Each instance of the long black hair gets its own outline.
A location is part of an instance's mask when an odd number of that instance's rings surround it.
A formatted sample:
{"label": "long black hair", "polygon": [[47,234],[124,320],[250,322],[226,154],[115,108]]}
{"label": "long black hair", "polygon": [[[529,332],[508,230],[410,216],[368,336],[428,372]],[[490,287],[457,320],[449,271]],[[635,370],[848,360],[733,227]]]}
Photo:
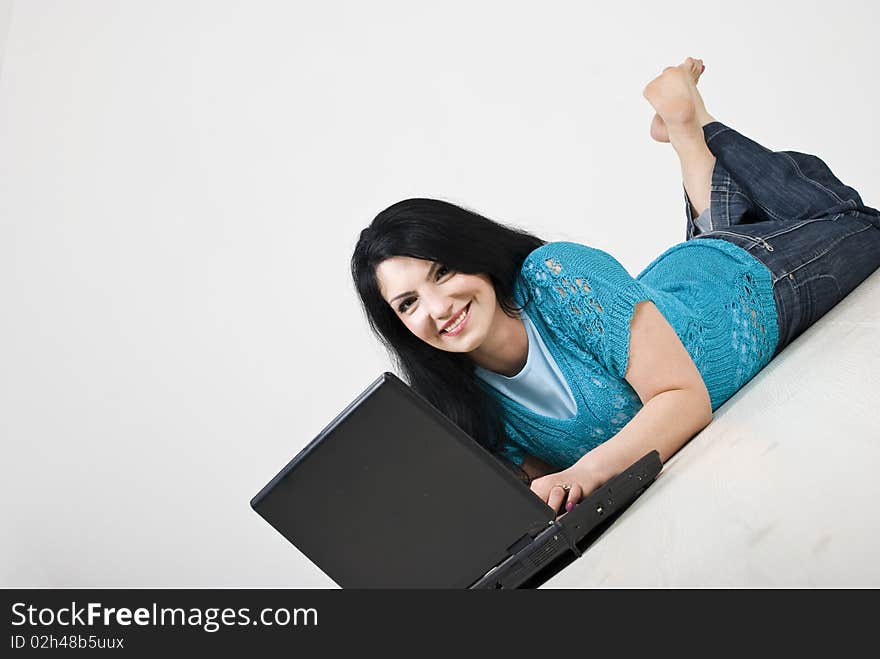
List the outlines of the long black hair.
{"label": "long black hair", "polygon": [[382,297],[376,277],[376,268],[383,261],[396,255],[440,262],[451,270],[469,274],[484,274],[490,277],[500,306],[506,315],[517,318],[522,308],[516,304],[513,293],[521,265],[529,253],[547,242],[529,233],[495,222],[473,211],[445,201],[423,198],[413,198],[398,202],[379,213],[367,228],[362,230],[351,259],[351,273],[370,327],[389,352],[403,378],[414,389],[488,450],[495,452],[506,438],[498,403],[475,381],[473,361],[465,354],[439,350],[415,336]]}

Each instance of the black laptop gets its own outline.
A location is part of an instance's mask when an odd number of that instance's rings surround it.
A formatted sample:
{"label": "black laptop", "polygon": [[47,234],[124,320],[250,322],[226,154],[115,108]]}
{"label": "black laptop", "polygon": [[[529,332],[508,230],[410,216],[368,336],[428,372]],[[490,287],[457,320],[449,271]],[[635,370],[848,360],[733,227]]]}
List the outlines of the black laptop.
{"label": "black laptop", "polygon": [[535,588],[579,556],[652,481],[662,468],[657,451],[651,452],[560,517],[521,480],[443,414],[393,374],[386,372],[370,385],[252,499],[251,507],[342,588]]}

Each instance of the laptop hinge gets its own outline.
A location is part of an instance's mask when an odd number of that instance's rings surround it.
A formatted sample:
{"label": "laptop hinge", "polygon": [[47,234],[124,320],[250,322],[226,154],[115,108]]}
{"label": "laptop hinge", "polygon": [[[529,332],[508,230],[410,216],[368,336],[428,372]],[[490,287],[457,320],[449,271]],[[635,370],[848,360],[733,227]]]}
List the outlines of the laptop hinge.
{"label": "laptop hinge", "polygon": [[[504,588],[517,587],[525,579],[533,576],[535,568],[544,568],[557,557],[569,550],[573,552],[575,557],[579,557],[582,553],[577,547],[570,534],[558,521],[552,521],[537,537],[525,536],[509,548],[510,554],[502,563],[497,565],[469,588]],[[492,576],[497,574],[498,578]]]}
{"label": "laptop hinge", "polygon": [[534,539],[531,535],[525,534],[518,540],[513,544],[507,548],[507,556],[513,555],[517,553],[525,547],[529,545]]}
{"label": "laptop hinge", "polygon": [[508,556],[516,554],[535,540],[535,538],[545,531],[550,526],[554,526],[557,522],[553,520],[546,523],[542,522],[534,525],[514,543],[507,548]]}
{"label": "laptop hinge", "polygon": [[577,556],[580,556],[582,552],[578,548],[573,539],[566,528],[560,524],[557,520],[547,523],[547,527],[533,529],[527,533],[507,548],[507,555],[512,556],[520,552],[534,542],[535,538],[552,526],[556,526],[556,532],[564,538],[566,543]]}

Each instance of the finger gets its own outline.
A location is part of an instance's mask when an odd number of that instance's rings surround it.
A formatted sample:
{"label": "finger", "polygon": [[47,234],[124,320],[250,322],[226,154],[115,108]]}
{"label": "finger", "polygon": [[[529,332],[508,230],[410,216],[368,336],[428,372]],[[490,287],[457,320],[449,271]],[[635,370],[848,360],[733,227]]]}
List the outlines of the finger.
{"label": "finger", "polygon": [[572,487],[568,494],[568,497],[565,506],[565,511],[570,511],[581,499],[583,495],[583,489],[580,484],[576,483],[572,485]]}
{"label": "finger", "polygon": [[547,488],[548,487],[543,487],[543,488],[539,486],[538,488],[532,488],[532,490],[536,496],[540,498],[542,502],[549,503],[550,493]]}
{"label": "finger", "polygon": [[566,496],[566,492],[561,485],[555,485],[550,489],[548,504],[554,511],[559,512],[562,504]]}
{"label": "finger", "polygon": [[549,475],[533,479],[530,485],[530,489],[544,501],[547,502],[549,497],[550,491],[552,487],[557,481]]}

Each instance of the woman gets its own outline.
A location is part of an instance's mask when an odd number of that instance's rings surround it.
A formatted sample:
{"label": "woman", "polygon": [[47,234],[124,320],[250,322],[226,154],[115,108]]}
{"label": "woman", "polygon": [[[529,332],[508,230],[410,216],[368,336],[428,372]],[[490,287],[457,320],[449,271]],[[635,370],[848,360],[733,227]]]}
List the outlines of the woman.
{"label": "woman", "polygon": [[704,69],[701,61],[689,58],[679,66],[667,68],[643,90],[656,113],[650,129],[653,139],[671,143],[681,161],[687,220],[686,241],[667,249],[634,279],[612,256],[600,250],[570,242],[548,243],[524,231],[498,224],[472,211],[440,200],[408,199],[383,210],[361,234],[352,258],[352,274],[371,328],[390,351],[411,386],[500,459],[519,468],[535,493],[557,511],[567,509],[646,453],[656,448],[664,461],[711,421],[712,414],[777,354],[880,266],[880,212],[863,204],[858,192],[842,184],[818,157],[800,153],[770,151],[715,120],[706,110],[695,85]]}

